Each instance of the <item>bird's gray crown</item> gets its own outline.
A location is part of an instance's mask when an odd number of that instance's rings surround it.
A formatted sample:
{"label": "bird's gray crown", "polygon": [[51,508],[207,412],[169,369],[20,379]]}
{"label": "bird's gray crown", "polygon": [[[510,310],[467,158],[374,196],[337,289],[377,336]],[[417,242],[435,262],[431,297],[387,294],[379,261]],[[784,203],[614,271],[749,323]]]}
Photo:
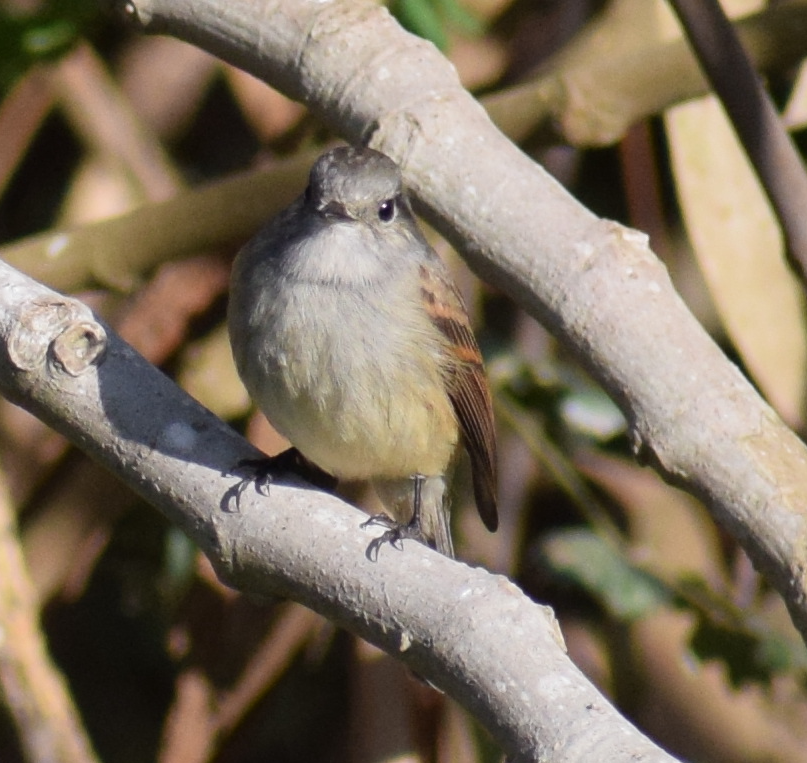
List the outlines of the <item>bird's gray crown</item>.
{"label": "bird's gray crown", "polygon": [[320,209],[332,202],[337,202],[347,209],[363,207],[369,204],[395,198],[402,193],[402,180],[400,171],[395,162],[385,155],[372,149],[345,146],[333,149],[322,155],[312,167],[308,192],[316,208]]}

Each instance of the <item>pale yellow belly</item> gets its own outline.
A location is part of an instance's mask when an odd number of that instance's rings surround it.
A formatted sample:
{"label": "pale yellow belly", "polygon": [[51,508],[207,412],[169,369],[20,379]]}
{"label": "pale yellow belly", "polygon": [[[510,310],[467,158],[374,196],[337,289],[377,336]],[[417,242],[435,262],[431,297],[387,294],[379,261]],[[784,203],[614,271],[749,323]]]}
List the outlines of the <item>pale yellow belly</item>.
{"label": "pale yellow belly", "polygon": [[271,422],[307,458],[340,479],[355,480],[408,477],[415,474],[434,475],[444,474],[457,445],[458,429],[452,407],[441,385],[427,379],[410,377],[400,379],[396,390],[387,378],[372,388],[330,389],[325,383],[312,393],[294,393],[276,384],[259,397],[260,406]]}

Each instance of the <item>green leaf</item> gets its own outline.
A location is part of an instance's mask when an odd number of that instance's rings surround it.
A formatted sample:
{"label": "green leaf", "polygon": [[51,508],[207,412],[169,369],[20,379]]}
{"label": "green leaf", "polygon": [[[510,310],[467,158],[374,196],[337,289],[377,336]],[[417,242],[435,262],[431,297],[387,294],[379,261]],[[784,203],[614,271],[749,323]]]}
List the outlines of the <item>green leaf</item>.
{"label": "green leaf", "polygon": [[807,677],[807,651],[801,641],[772,628],[766,620],[736,606],[729,598],[711,589],[705,580],[688,574],[669,584],[631,563],[615,546],[588,530],[576,528],[560,530],[548,536],[541,546],[543,561],[557,575],[571,581],[597,599],[613,617],[629,622],[647,615],[660,606],[672,606],[691,613],[696,618],[689,645],[694,657],[701,661],[721,661],[726,667],[729,679],[736,688],[751,682],[768,686],[775,675],[793,672]]}
{"label": "green leaf", "polygon": [[549,567],[559,575],[571,580],[597,598],[614,617],[629,621],[639,619],[659,607],[672,601],[672,592],[658,579],[633,565],[612,545],[588,530],[582,529],[564,529],[551,534],[542,545],[543,556]]}
{"label": "green leaf", "polygon": [[0,94],[5,91],[34,64],[43,60],[51,60],[66,53],[81,36],[87,34],[100,18],[100,8],[97,0],[48,0],[36,5],[35,12],[28,14],[12,14],[0,7]]}
{"label": "green leaf", "polygon": [[608,441],[625,432],[626,422],[623,414],[601,388],[592,385],[587,388],[574,389],[564,397],[561,406],[561,414],[567,426],[584,435],[598,442]]}
{"label": "green leaf", "polygon": [[446,21],[448,25],[468,35],[478,36],[484,33],[484,24],[475,16],[458,2],[458,0],[433,0],[441,15]]}
{"label": "green leaf", "polygon": [[78,30],[73,22],[66,19],[54,19],[22,30],[21,39],[21,49],[32,59],[50,57],[62,53],[74,42],[78,34]]}
{"label": "green leaf", "polygon": [[800,639],[790,638],[769,626],[766,620],[738,608],[734,603],[711,590],[703,579],[688,576],[680,581],[679,590],[682,595],[679,604],[695,613],[698,619],[690,640],[690,647],[694,656],[701,661],[718,660],[725,664],[730,681],[736,688],[752,682],[768,684],[776,674],[798,672],[804,675],[807,670],[807,651]]}
{"label": "green leaf", "polygon": [[436,47],[442,51],[447,50],[448,42],[443,21],[434,4],[429,0],[394,0],[390,6],[390,10],[407,30],[434,43]]}

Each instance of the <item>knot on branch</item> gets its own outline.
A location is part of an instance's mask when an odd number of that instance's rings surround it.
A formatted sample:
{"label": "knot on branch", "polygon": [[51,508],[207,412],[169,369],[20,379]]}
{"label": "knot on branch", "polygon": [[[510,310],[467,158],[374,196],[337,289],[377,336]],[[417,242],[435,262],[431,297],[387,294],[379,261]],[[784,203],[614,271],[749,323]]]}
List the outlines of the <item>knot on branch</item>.
{"label": "knot on branch", "polygon": [[78,321],[67,327],[61,334],[56,337],[51,345],[51,359],[61,367],[64,371],[72,376],[78,376],[83,373],[91,366],[99,363],[106,349],[107,343],[106,333],[101,325],[93,321]]}
{"label": "knot on branch", "polygon": [[151,20],[151,14],[148,2],[138,2],[135,0],[116,0],[113,6],[122,18],[143,30],[147,29]]}
{"label": "knot on branch", "polygon": [[100,362],[107,345],[107,336],[103,327],[95,321],[87,318],[87,310],[83,305],[63,300],[36,299],[28,303],[20,313],[19,318],[10,335],[8,346],[9,357],[14,366],[21,371],[31,371],[40,368],[46,361],[52,367],[73,376],[79,376],[91,366]]}

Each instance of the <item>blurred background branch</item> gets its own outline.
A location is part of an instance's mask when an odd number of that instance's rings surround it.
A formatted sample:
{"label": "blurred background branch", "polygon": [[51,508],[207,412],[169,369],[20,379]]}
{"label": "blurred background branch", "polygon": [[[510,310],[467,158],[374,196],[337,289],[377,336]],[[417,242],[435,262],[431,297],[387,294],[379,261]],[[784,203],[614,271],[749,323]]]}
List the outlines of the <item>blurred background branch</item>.
{"label": "blurred background branch", "polygon": [[19,743],[27,760],[60,763],[93,763],[97,760],[63,676],[49,657],[43,635],[39,628],[39,608],[36,592],[29,578],[16,529],[13,507],[4,480],[0,476],[0,622],[2,626],[2,642],[0,646],[0,693],[17,727]]}

